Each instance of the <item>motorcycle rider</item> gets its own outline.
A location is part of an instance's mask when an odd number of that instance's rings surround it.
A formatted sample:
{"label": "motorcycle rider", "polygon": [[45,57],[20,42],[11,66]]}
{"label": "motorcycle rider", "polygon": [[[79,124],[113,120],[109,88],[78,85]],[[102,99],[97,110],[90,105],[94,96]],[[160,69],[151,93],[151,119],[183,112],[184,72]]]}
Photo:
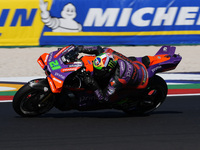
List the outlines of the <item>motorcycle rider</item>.
{"label": "motorcycle rider", "polygon": [[[136,58],[134,57],[129,58],[115,51],[110,48],[103,48],[100,46],[93,46],[95,47],[88,46],[84,46],[80,45],[75,48],[79,53],[93,54],[97,55],[93,62],[93,75],[89,72],[84,71],[83,73],[83,77],[84,81],[89,88],[94,91],[99,101],[106,101],[108,102],[111,96],[120,89],[124,87],[125,86],[129,86],[137,89],[141,89],[146,87],[148,83],[148,75],[147,70],[144,64],[136,60]],[[103,87],[107,87],[105,88],[103,90]]]}

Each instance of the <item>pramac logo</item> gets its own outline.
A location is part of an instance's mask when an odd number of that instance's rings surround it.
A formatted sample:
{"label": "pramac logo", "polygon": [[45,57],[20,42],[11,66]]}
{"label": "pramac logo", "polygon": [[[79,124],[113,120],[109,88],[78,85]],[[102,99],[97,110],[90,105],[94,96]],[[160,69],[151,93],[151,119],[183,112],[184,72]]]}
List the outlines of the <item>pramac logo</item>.
{"label": "pramac logo", "polygon": [[61,13],[62,18],[58,18],[52,17],[48,10],[47,11],[48,3],[49,2],[45,2],[42,0],[40,0],[40,4],[41,14],[42,21],[47,27],[51,28],[53,32],[78,32],[82,31],[82,25],[75,21],[74,19],[76,16],[76,10],[75,6],[71,3],[66,4],[63,8],[62,12]]}

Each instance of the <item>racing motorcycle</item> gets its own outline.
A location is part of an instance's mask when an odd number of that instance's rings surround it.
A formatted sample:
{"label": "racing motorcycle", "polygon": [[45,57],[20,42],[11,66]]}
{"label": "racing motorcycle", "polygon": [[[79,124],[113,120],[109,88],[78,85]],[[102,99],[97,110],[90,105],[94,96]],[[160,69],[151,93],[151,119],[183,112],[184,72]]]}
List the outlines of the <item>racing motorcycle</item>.
{"label": "racing motorcycle", "polygon": [[[50,53],[45,53],[40,56],[37,61],[46,74],[46,78],[42,78],[31,80],[19,89],[14,96],[13,101],[13,107],[16,113],[24,117],[34,117],[46,113],[54,107],[62,111],[74,110],[85,111],[105,109],[114,109],[121,110],[128,114],[132,115],[149,114],[161,105],[166,98],[168,92],[168,88],[165,80],[156,74],[162,72],[175,69],[180,62],[182,58],[179,54],[175,54],[175,47],[171,46],[162,46],[154,56],[134,57],[129,57],[130,60],[142,62],[147,69],[149,81],[147,87],[143,89],[132,88],[127,86],[118,91],[110,98],[109,102],[100,102],[96,97],[93,91],[89,90],[83,81],[82,76],[83,72],[92,72],[93,68],[92,63],[95,57],[92,55],[85,55],[79,58],[77,52],[72,50],[76,47],[72,45],[62,48]],[[106,84],[104,80],[104,84],[99,83],[103,89]]]}

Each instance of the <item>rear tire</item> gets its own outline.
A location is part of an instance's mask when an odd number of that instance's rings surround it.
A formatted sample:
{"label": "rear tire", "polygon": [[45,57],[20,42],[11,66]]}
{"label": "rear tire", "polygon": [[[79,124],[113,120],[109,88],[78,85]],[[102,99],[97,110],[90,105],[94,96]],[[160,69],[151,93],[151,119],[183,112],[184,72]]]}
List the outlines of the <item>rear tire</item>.
{"label": "rear tire", "polygon": [[18,90],[13,99],[13,108],[17,114],[18,114],[23,117],[33,117],[38,116],[47,112],[54,106],[54,99],[52,94],[50,93],[52,92],[44,92],[44,91],[31,88],[28,83]]}
{"label": "rear tire", "polygon": [[150,79],[146,89],[145,89],[141,99],[141,101],[139,101],[137,105],[134,109],[128,109],[123,111],[131,115],[141,115],[150,113],[156,109],[163,103],[166,98],[168,92],[168,88],[166,83],[164,79],[163,79],[159,76],[155,75],[154,77]]}

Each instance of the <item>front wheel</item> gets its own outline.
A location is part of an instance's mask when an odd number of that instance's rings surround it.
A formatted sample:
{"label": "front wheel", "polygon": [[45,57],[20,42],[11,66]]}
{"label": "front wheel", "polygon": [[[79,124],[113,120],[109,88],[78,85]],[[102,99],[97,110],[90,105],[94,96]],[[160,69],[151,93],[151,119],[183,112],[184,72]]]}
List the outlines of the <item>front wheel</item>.
{"label": "front wheel", "polygon": [[30,87],[28,83],[27,83],[16,93],[13,99],[13,107],[16,113],[24,117],[33,117],[38,116],[45,113],[51,109],[54,105],[54,99],[52,94],[50,91],[46,92],[43,91],[38,89],[34,89]]}
{"label": "front wheel", "polygon": [[168,88],[166,82],[159,76],[155,75],[154,77],[150,79],[146,89],[144,91],[141,100],[138,102],[137,106],[133,109],[128,109],[123,111],[125,112],[132,115],[145,114],[149,113],[153,111],[159,107],[164,101],[166,98],[168,92]]}

